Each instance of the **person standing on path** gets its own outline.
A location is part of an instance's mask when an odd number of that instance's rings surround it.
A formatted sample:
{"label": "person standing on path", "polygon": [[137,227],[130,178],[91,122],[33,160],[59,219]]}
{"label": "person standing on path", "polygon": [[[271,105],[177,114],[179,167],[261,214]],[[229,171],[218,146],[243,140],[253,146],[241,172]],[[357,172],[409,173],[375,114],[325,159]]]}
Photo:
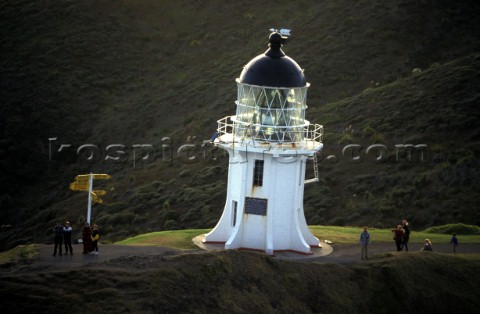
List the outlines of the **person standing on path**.
{"label": "person standing on path", "polygon": [[368,260],[368,246],[370,239],[370,233],[369,235],[367,226],[363,226],[363,231],[360,235],[360,241],[359,241],[361,245],[361,259],[364,260]]}
{"label": "person standing on path", "polygon": [[65,224],[64,228],[63,226],[64,236],[64,240],[65,252],[65,256],[66,254],[67,256],[70,249],[70,254],[73,255],[73,250],[71,242],[72,240],[72,229],[69,222],[67,221]]}
{"label": "person standing on path", "polygon": [[397,251],[401,251],[402,250],[402,246],[404,235],[404,231],[401,225],[398,225],[396,229],[392,230],[393,234],[394,232],[394,236],[393,238],[396,244],[397,250]]}
{"label": "person standing on path", "polygon": [[402,227],[404,231],[403,239],[401,247],[405,247],[405,249],[408,253],[408,245],[410,233],[408,221],[404,220],[402,222]]}
{"label": "person standing on path", "polygon": [[55,235],[54,236],[54,251],[53,256],[56,256],[57,252],[57,247],[59,252],[60,257],[62,255],[62,251],[63,233],[63,228],[59,222],[58,221],[56,225],[53,229]]}
{"label": "person standing on path", "polygon": [[89,223],[85,223],[85,224],[82,230],[83,251],[83,254],[87,254],[91,252],[94,249],[92,249],[91,230]]}
{"label": "person standing on path", "polygon": [[98,255],[98,241],[100,237],[99,230],[98,231],[98,226],[95,224],[94,223],[91,235],[91,239],[93,242],[93,247],[95,256],[96,255]]}
{"label": "person standing on path", "polygon": [[456,236],[456,233],[454,233],[451,239],[450,244],[452,244],[453,248],[453,253],[456,254],[456,248],[459,244],[458,240]]}

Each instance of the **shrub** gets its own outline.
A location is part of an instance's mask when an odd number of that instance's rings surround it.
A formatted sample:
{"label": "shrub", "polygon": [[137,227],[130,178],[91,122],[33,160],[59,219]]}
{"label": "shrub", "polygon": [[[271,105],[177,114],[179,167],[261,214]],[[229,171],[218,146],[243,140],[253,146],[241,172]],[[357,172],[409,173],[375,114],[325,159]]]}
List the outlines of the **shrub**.
{"label": "shrub", "polygon": [[111,213],[115,213],[120,211],[128,207],[128,204],[124,202],[114,202],[116,203],[105,204],[104,206],[104,210],[101,212]]}
{"label": "shrub", "polygon": [[164,186],[163,182],[159,181],[154,181],[150,183],[137,188],[137,192],[140,193],[147,193],[158,192],[162,190],[163,190]]}
{"label": "shrub", "polygon": [[168,220],[164,223],[163,228],[166,230],[173,230],[178,229],[178,225],[176,221],[172,219]]}
{"label": "shrub", "polygon": [[119,212],[121,213],[112,214],[108,216],[102,217],[97,223],[101,225],[103,225],[110,224],[116,226],[123,225],[127,225],[129,224],[134,220],[135,216],[133,213],[127,212]]}
{"label": "shrub", "polygon": [[344,226],[345,224],[345,218],[343,217],[335,217],[331,219],[328,223],[329,225],[340,226]]}
{"label": "shrub", "polygon": [[480,227],[473,225],[468,225],[460,223],[456,224],[449,224],[441,226],[437,226],[429,228],[425,230],[426,233],[430,233],[451,234],[456,233],[462,235],[475,235],[480,234]]}
{"label": "shrub", "polygon": [[308,224],[311,225],[319,225],[325,222],[325,220],[316,214],[315,214],[309,219]]}
{"label": "shrub", "polygon": [[186,170],[182,170],[179,174],[179,177],[187,177],[191,175],[191,171],[187,169]]}
{"label": "shrub", "polygon": [[177,213],[173,210],[166,210],[162,213],[162,217],[163,219],[169,221],[167,220],[172,220],[177,218]]}

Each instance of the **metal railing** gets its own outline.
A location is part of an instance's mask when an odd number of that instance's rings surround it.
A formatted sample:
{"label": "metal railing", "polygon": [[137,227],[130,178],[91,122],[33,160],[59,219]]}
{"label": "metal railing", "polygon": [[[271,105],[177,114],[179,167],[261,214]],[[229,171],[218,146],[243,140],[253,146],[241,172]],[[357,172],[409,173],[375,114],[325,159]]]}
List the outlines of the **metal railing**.
{"label": "metal railing", "polygon": [[217,129],[219,140],[225,142],[238,142],[251,140],[255,141],[285,144],[294,144],[298,145],[303,144],[307,144],[307,142],[317,142],[321,143],[323,138],[323,126],[318,124],[308,124],[293,126],[277,126],[257,124],[248,124],[243,122],[235,121],[235,116],[227,116],[217,121],[219,125]]}

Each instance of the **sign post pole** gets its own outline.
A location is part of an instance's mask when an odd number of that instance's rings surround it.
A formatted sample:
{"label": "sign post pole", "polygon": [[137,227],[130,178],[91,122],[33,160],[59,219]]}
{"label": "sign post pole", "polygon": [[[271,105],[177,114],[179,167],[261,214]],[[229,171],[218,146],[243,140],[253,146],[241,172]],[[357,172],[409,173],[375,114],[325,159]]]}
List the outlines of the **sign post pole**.
{"label": "sign post pole", "polygon": [[87,218],[87,223],[90,224],[91,217],[91,213],[92,193],[93,179],[93,175],[91,172],[89,180],[88,200]]}

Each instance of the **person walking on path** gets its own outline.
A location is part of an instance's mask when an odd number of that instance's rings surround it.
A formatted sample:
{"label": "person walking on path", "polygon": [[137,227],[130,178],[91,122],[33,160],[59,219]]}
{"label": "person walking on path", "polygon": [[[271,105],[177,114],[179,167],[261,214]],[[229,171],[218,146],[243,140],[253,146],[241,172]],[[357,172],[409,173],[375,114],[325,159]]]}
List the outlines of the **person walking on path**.
{"label": "person walking on path", "polygon": [[89,223],[86,223],[83,228],[82,231],[83,250],[83,254],[87,254],[94,250],[93,249],[92,247],[93,245],[91,238],[91,229]]}
{"label": "person walking on path", "polygon": [[53,256],[56,256],[57,252],[57,248],[58,249],[60,257],[62,255],[62,251],[63,233],[63,228],[59,222],[58,221],[56,225],[53,229],[55,235],[54,236],[54,251]]}
{"label": "person walking on path", "polygon": [[429,239],[425,239],[424,243],[424,247],[420,250],[425,251],[433,251],[432,245],[430,240]]}
{"label": "person walking on path", "polygon": [[65,224],[64,228],[63,226],[64,236],[64,241],[65,251],[65,255],[67,255],[70,249],[70,254],[73,255],[73,250],[71,242],[72,242],[72,227],[71,227],[69,222],[67,221]]}
{"label": "person walking on path", "polygon": [[456,236],[456,233],[454,233],[451,239],[450,244],[452,244],[453,248],[453,253],[456,254],[456,249],[459,244],[458,240]]}
{"label": "person walking on path", "polygon": [[369,234],[367,226],[365,226],[363,227],[363,231],[360,235],[360,241],[359,241],[361,245],[361,259],[364,260],[368,260],[368,246],[370,239],[370,234]]}
{"label": "person walking on path", "polygon": [[99,230],[98,231],[98,226],[95,224],[94,224],[91,235],[91,239],[93,242],[94,255],[98,255],[98,241],[100,237]]}
{"label": "person walking on path", "polygon": [[401,251],[402,250],[402,246],[404,235],[404,231],[401,225],[398,225],[396,229],[392,230],[393,234],[394,232],[394,236],[393,238],[396,244],[397,251]]}
{"label": "person walking on path", "polygon": [[403,250],[403,246],[408,253],[408,245],[410,233],[408,221],[404,220],[402,222],[402,227],[404,231],[403,239],[401,247]]}

